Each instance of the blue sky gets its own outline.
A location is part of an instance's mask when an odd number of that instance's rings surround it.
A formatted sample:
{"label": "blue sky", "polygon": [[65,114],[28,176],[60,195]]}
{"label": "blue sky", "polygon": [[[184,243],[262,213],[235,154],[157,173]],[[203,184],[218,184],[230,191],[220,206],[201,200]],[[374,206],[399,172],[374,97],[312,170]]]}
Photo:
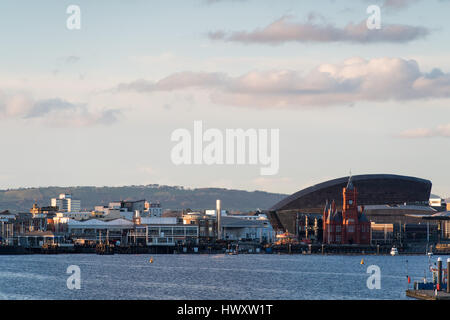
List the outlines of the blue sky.
{"label": "blue sky", "polygon": [[[394,173],[415,176],[432,180],[434,193],[450,197],[450,178],[448,168],[450,130],[449,109],[450,85],[450,31],[446,16],[450,8],[450,1],[441,0],[319,1],[222,0],[150,1],[19,1],[1,1],[0,6],[0,36],[2,40],[0,86],[0,147],[3,152],[0,170],[0,188],[58,185],[119,185],[155,183],[196,187],[221,187],[291,193],[315,183],[353,173]],[[208,128],[280,128],[280,170],[276,176],[260,176],[258,166],[176,166],[170,161],[171,133],[178,128],[192,129],[194,120],[202,120]],[[366,7],[372,4],[380,5],[382,30],[376,35],[361,27],[367,18]],[[66,29],[66,9],[71,3],[81,7],[81,30]],[[137,90],[137,81],[146,85],[145,90]],[[201,79],[208,74],[208,83]]]}

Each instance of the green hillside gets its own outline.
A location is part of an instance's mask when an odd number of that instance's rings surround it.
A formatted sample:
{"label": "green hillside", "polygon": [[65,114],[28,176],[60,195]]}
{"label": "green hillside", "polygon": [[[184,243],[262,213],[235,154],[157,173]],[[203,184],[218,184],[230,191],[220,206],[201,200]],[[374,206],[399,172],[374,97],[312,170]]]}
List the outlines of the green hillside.
{"label": "green hillside", "polygon": [[179,187],[152,185],[142,186],[104,187],[54,187],[28,188],[5,190],[0,190],[0,211],[5,210],[9,210],[14,212],[21,211],[28,211],[36,200],[39,206],[49,206],[51,197],[56,197],[61,193],[71,193],[74,198],[81,200],[83,209],[90,210],[96,205],[107,205],[110,201],[125,200],[134,200],[145,199],[151,202],[160,201],[164,209],[201,209],[214,208],[216,199],[222,199],[222,208],[230,210],[239,210],[243,211],[259,209],[268,209],[287,195],[256,191],[250,192],[246,191],[215,188],[208,188],[190,189]]}

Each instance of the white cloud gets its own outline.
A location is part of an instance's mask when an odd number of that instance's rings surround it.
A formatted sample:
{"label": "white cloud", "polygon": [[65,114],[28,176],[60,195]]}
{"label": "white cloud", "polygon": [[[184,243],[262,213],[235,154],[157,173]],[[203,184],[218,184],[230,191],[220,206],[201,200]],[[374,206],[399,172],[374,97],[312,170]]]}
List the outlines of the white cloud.
{"label": "white cloud", "polygon": [[446,124],[444,125],[440,125],[435,128],[429,129],[431,128],[422,128],[412,129],[406,130],[400,133],[400,137],[405,138],[411,139],[418,138],[444,137],[450,137],[450,124]]}
{"label": "white cloud", "polygon": [[37,120],[51,126],[74,126],[78,127],[85,126],[90,126],[100,124],[111,124],[117,120],[118,110],[110,109],[98,110],[94,111],[90,110],[86,104],[75,104],[59,98],[35,100],[31,95],[24,93],[8,93],[0,92],[0,119],[18,119]]}
{"label": "white cloud", "polygon": [[217,104],[238,106],[259,107],[304,107],[313,106],[346,105],[362,101],[382,101],[395,100],[399,101],[436,98],[450,98],[450,74],[437,69],[429,73],[421,71],[416,61],[397,58],[380,58],[368,60],[360,58],[350,58],[338,64],[322,64],[308,72],[285,70],[254,71],[238,76],[231,76],[225,73],[189,72],[174,73],[158,81],[138,80],[118,85],[116,91],[131,91],[143,93],[162,92],[181,90],[202,90],[209,92],[211,100]]}
{"label": "white cloud", "polygon": [[289,42],[339,42],[362,43],[378,43],[383,42],[404,43],[425,37],[429,34],[429,30],[425,27],[396,24],[384,25],[380,30],[368,30],[365,19],[358,24],[350,23],[342,28],[322,22],[318,24],[312,18],[305,22],[297,22],[293,21],[291,16],[284,16],[265,27],[250,31],[237,31],[229,33],[222,30],[208,33],[209,38],[213,40],[220,40],[232,42],[239,42],[247,44],[258,43],[277,45]]}

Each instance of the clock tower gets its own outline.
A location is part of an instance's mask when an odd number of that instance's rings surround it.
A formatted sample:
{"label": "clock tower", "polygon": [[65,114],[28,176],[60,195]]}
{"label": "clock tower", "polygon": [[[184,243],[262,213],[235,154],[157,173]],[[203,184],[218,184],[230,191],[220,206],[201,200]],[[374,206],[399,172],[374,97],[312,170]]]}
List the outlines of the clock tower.
{"label": "clock tower", "polygon": [[357,191],[352,182],[352,177],[350,176],[347,186],[343,190],[343,209],[342,213],[343,223],[343,243],[352,244],[360,242],[358,228],[358,216],[357,195]]}

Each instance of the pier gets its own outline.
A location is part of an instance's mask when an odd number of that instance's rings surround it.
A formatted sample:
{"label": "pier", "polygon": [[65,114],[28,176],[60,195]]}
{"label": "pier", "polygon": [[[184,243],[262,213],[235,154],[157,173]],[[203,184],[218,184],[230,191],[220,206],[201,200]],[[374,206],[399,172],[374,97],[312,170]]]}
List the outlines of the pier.
{"label": "pier", "polygon": [[409,297],[421,300],[450,300],[450,293],[445,292],[441,291],[437,291],[437,295],[435,290],[414,290],[410,289],[406,291],[406,296]]}
{"label": "pier", "polygon": [[418,282],[414,282],[414,289],[406,289],[406,296],[417,299],[422,300],[450,300],[450,273],[448,272],[450,269],[450,258],[447,259],[447,268],[444,270],[442,260],[439,256],[437,263],[437,268],[429,268],[433,275],[433,282],[428,283],[425,277],[423,283]]}

